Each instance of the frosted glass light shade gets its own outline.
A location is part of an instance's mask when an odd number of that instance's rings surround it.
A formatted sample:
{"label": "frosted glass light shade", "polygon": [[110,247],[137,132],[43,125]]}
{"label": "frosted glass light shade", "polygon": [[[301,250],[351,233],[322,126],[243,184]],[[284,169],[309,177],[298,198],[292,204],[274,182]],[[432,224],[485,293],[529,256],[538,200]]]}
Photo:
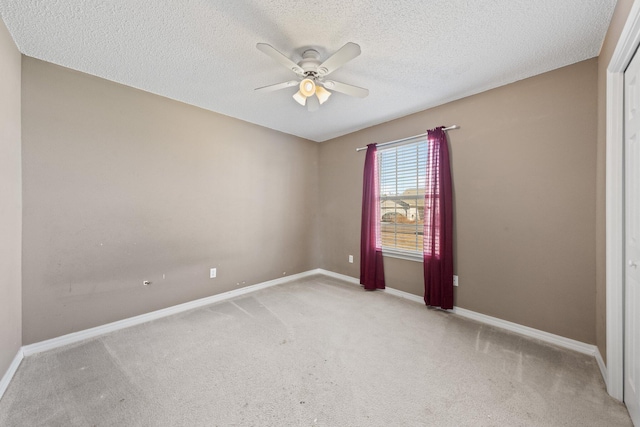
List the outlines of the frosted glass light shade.
{"label": "frosted glass light shade", "polygon": [[321,105],[328,100],[328,99],[331,95],[331,92],[327,91],[324,87],[318,86],[316,88],[316,95],[318,98],[319,102]]}
{"label": "frosted glass light shade", "polygon": [[307,97],[303,95],[299,90],[297,93],[293,95],[293,97],[300,105],[305,106],[306,104],[306,99]]}
{"label": "frosted glass light shade", "polygon": [[306,97],[312,96],[315,92],[316,90],[316,86],[314,81],[310,79],[306,78],[301,81],[299,86],[300,88],[300,93]]}

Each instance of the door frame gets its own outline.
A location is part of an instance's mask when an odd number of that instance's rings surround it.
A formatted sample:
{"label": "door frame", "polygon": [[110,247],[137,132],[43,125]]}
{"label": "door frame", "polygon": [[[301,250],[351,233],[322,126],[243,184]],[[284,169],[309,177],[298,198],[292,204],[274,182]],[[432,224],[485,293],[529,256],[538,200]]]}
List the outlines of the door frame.
{"label": "door frame", "polygon": [[625,270],[624,247],[625,242],[624,215],[624,73],[640,44],[640,2],[634,2],[607,69],[606,84],[606,333],[607,363],[605,379],[608,393],[617,400],[623,400],[624,394],[624,298]]}

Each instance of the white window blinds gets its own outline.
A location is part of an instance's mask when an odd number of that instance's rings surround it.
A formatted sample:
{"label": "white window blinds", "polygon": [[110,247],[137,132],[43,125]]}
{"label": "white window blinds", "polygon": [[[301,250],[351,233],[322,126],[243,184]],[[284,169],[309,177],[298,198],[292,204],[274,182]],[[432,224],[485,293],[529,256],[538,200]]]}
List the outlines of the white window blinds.
{"label": "white window blinds", "polygon": [[423,136],[399,145],[378,149],[380,184],[380,220],[382,244],[383,248],[414,253],[422,253],[423,247],[423,223],[427,153],[427,139]]}

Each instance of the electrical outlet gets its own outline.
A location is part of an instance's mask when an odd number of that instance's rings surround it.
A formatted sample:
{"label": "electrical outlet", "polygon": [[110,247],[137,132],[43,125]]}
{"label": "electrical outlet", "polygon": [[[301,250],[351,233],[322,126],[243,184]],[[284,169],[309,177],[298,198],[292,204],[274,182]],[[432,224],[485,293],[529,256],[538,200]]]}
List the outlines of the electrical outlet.
{"label": "electrical outlet", "polygon": [[210,278],[216,278],[217,274],[217,268],[211,268],[210,271]]}
{"label": "electrical outlet", "polygon": [[349,263],[353,263],[353,255],[349,255],[348,257],[348,261]]}
{"label": "electrical outlet", "polygon": [[458,277],[459,276],[455,275],[453,277],[453,286],[458,286]]}

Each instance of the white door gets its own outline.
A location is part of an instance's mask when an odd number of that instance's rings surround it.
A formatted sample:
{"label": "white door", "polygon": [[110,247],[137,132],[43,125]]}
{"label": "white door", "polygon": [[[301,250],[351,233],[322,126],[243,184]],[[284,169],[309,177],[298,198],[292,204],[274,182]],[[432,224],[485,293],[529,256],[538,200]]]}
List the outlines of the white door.
{"label": "white door", "polygon": [[624,401],[635,425],[640,427],[640,145],[640,55],[636,53],[625,73],[625,226],[625,256],[626,260],[625,275],[624,372]]}

